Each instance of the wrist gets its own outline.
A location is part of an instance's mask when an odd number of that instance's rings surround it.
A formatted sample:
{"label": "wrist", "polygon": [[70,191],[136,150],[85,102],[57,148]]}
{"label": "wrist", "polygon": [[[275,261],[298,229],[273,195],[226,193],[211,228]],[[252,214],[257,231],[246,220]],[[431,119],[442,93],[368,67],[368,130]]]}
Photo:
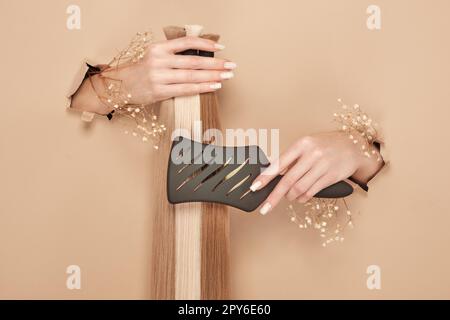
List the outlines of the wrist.
{"label": "wrist", "polygon": [[104,92],[101,82],[98,75],[94,75],[84,80],[79,88],[72,97],[71,104],[71,108],[76,110],[90,112],[102,115],[108,114],[111,110],[99,99],[99,95],[100,95]]}
{"label": "wrist", "polygon": [[[375,154],[370,157],[361,156],[360,166],[359,164],[358,168],[352,176],[353,179],[362,184],[366,184],[381,170],[384,165],[384,163],[378,150],[377,150]],[[376,160],[381,157],[381,161]]]}

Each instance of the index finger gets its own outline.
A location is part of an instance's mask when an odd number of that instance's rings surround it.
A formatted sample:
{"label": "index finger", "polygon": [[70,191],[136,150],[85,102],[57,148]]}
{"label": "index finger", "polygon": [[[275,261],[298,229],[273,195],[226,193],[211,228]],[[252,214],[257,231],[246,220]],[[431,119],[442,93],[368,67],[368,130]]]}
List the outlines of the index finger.
{"label": "index finger", "polygon": [[173,55],[167,59],[167,66],[171,68],[182,69],[190,69],[197,70],[195,69],[210,70],[218,70],[233,69],[237,66],[235,63],[222,59],[209,57],[195,56]]}
{"label": "index finger", "polygon": [[161,44],[162,49],[169,53],[176,53],[191,49],[215,52],[224,49],[224,46],[215,42],[211,40],[201,38],[192,36],[188,36],[170,40],[168,40],[162,43]]}
{"label": "index finger", "polygon": [[302,155],[303,151],[303,147],[299,144],[295,143],[287,151],[280,156],[280,158],[275,161],[256,178],[250,188],[252,191],[256,191],[264,187],[277,176],[292,164],[296,160]]}

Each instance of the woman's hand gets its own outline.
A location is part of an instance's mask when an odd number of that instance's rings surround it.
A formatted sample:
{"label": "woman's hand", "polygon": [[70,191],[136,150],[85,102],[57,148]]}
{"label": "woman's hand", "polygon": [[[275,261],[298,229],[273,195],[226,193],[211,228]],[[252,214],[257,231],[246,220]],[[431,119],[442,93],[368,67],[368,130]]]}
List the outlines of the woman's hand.
{"label": "woman's hand", "polygon": [[[129,103],[144,104],[149,104],[174,97],[215,91],[221,88],[222,81],[232,78],[234,74],[231,70],[237,67],[235,63],[222,59],[198,56],[176,55],[177,52],[192,49],[215,52],[223,49],[223,46],[213,41],[196,37],[184,37],[176,39],[158,42],[149,45],[145,57],[138,63],[125,65],[118,68],[111,68],[102,72],[103,76],[121,80],[125,91],[133,96]],[[72,108],[103,114],[110,112],[104,104],[100,102],[89,82],[85,80],[80,88],[72,98]],[[94,86],[98,92],[102,85],[101,79],[97,75],[92,78]]]}
{"label": "woman's hand", "polygon": [[295,143],[262,173],[254,182],[251,189],[255,191],[262,188],[278,175],[284,173],[283,177],[269,196],[259,212],[265,214],[275,207],[285,195],[289,201],[297,200],[302,203],[306,202],[322,189],[339,181],[351,177],[362,183],[366,183],[380,170],[384,163],[377,160],[377,155],[368,158],[362,154],[360,144],[355,144],[348,138],[348,134],[341,132],[328,132],[301,138]]}

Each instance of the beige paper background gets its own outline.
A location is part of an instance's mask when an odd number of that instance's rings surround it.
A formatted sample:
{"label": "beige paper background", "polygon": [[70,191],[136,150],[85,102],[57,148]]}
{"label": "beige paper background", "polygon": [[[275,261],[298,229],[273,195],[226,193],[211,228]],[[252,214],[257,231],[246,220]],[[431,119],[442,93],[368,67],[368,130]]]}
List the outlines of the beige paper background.
{"label": "beige paper background", "polygon": [[[208,31],[220,33],[227,48],[221,55],[239,63],[235,78],[220,91],[222,121],[227,128],[281,128],[282,149],[309,132],[334,129],[330,116],[336,109],[336,97],[362,105],[383,127],[390,152],[391,166],[375,180],[368,196],[358,193],[351,201],[352,207],[361,212],[343,244],[323,249],[317,235],[303,232],[290,223],[285,211],[286,202],[268,216],[235,212],[232,216],[232,264],[233,298],[256,299],[362,298],[450,298],[450,232],[448,124],[450,103],[449,20],[450,2],[443,0],[256,1],[252,0],[220,1],[137,1],[16,1],[0,0],[1,72],[0,161],[0,298],[69,299],[149,298],[150,279],[151,211],[153,181],[150,172],[152,149],[124,135],[117,127],[100,118],[87,128],[76,115],[65,112],[64,96],[84,58],[104,63],[126,44],[135,32],[151,28],[157,38],[162,39],[161,27],[170,24],[199,23]],[[380,5],[382,12],[382,30],[370,32],[366,27],[366,8],[371,4]],[[68,290],[65,285],[67,265],[78,264],[82,270],[82,290]],[[82,30],[70,31],[66,28],[66,8],[70,3],[81,6]],[[380,265],[382,273],[382,289],[370,291],[366,286],[366,267],[372,264]]]}

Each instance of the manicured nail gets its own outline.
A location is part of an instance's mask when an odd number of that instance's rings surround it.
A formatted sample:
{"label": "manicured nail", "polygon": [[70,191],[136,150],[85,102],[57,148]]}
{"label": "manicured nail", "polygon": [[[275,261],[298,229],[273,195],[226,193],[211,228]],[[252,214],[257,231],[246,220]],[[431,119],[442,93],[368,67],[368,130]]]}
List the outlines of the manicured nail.
{"label": "manicured nail", "polygon": [[232,72],[224,72],[220,74],[220,77],[223,79],[230,79],[234,77],[234,73]]}
{"label": "manicured nail", "polygon": [[226,47],[224,45],[217,43],[215,43],[214,46],[216,49],[222,50]]}
{"label": "manicured nail", "polygon": [[265,215],[270,211],[272,207],[270,203],[268,203],[268,202],[264,204],[260,211],[260,214]]}
{"label": "manicured nail", "polygon": [[255,182],[250,186],[250,190],[254,192],[257,191],[262,184],[261,181],[257,181]]}
{"label": "manicured nail", "polygon": [[219,89],[223,86],[222,85],[221,83],[214,83],[210,85],[210,88],[213,89]]}
{"label": "manicured nail", "polygon": [[237,66],[237,64],[233,62],[226,62],[224,63],[224,67],[225,69],[229,69],[231,70],[236,68]]}

